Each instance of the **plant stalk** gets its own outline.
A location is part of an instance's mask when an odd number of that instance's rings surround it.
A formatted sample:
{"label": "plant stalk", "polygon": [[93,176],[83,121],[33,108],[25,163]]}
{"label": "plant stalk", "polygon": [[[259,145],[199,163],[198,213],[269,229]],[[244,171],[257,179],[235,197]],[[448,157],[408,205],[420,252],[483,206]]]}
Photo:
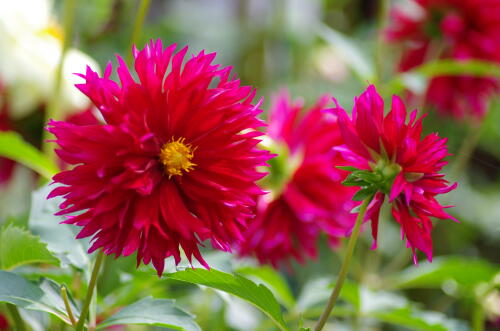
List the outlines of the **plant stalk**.
{"label": "plant stalk", "polygon": [[74,315],[70,305],[67,293],[67,290],[65,286],[62,286],[61,289],[61,295],[63,299],[68,316],[73,327],[75,327],[77,322],[74,317]]}
{"label": "plant stalk", "polygon": [[127,52],[126,63],[130,65],[132,61],[132,47],[137,44],[139,38],[141,33],[142,27],[149,9],[150,5],[150,0],[141,0],[139,6],[137,14],[135,18],[133,29],[131,37],[129,46]]}
{"label": "plant stalk", "polygon": [[314,329],[314,331],[321,331],[326,323],[334,307],[339,295],[348,272],[350,261],[352,257],[357,240],[359,236],[361,225],[365,216],[367,208],[371,201],[373,196],[364,200],[361,205],[355,224],[353,231],[349,239],[348,244],[346,251],[344,260],[341,266],[340,272],[336,283],[331,295],[323,312]]}
{"label": "plant stalk", "polygon": [[85,320],[89,311],[90,305],[96,284],[98,275],[99,274],[99,270],[104,259],[104,251],[100,250],[97,257],[93,268],[91,277],[87,291],[86,299],[85,300],[82,311],[75,329],[78,331],[82,331],[84,327]]}

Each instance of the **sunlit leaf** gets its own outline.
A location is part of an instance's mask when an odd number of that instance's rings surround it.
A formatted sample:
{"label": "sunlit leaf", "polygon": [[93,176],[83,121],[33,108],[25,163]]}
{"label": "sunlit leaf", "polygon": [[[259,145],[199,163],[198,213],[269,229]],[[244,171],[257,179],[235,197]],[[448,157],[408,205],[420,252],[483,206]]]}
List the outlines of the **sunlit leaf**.
{"label": "sunlit leaf", "polygon": [[58,197],[47,200],[47,196],[51,190],[55,188],[55,184],[49,186],[45,186],[36,191],[32,195],[32,201],[31,210],[29,218],[29,227],[33,233],[39,236],[48,245],[48,249],[56,255],[60,259],[63,264],[70,264],[82,269],[88,269],[90,262],[88,254],[86,253],[88,245],[88,240],[82,239],[75,239],[76,232],[76,227],[69,225],[60,223],[65,218],[53,215],[59,210],[58,206],[62,200]]}
{"label": "sunlit leaf", "polygon": [[[22,308],[26,309],[46,312],[55,316],[69,324],[69,320],[64,303],[60,295],[60,286],[52,281],[44,279],[37,283],[31,282],[20,276],[14,273],[0,270],[0,302],[5,302],[10,303]],[[79,310],[70,298],[70,304],[75,315],[79,317]]]}
{"label": "sunlit leaf", "polygon": [[39,237],[30,234],[27,230],[14,226],[5,226],[0,233],[0,269],[9,270],[25,264],[38,263],[45,263],[55,265],[59,265],[59,261],[48,251],[46,244],[41,242]]}
{"label": "sunlit leaf", "polygon": [[25,141],[23,139],[19,134],[12,131],[0,131],[0,156],[8,158],[26,166],[48,179],[58,172],[58,167],[46,156],[40,151]]}
{"label": "sunlit leaf", "polygon": [[238,268],[236,271],[241,274],[253,277],[263,282],[267,286],[271,289],[279,301],[286,307],[290,310],[295,304],[295,300],[291,291],[286,281],[281,274],[272,268],[268,266],[262,266],[260,267],[248,267]]}
{"label": "sunlit leaf", "polygon": [[166,277],[194,284],[202,285],[229,293],[247,301],[257,307],[267,315],[283,330],[289,330],[283,319],[280,306],[276,299],[268,288],[261,284],[257,285],[253,282],[239,275],[234,275],[218,271],[213,269],[209,270],[201,269],[188,269],[170,274]]}
{"label": "sunlit leaf", "polygon": [[174,300],[164,299],[155,299],[148,297],[123,308],[117,313],[108,318],[98,325],[96,329],[100,329],[115,325],[131,324],[142,325],[152,325],[164,327],[177,330],[194,331],[201,330],[194,320],[194,316],[177,307]]}

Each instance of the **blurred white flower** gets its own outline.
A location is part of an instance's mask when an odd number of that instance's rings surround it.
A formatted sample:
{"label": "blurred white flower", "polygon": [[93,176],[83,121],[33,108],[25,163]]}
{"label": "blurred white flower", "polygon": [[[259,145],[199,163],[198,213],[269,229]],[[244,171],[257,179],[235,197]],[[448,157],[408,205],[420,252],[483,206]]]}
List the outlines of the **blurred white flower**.
{"label": "blurred white flower", "polygon": [[[62,30],[51,15],[52,1],[48,0],[0,0],[0,81],[4,86],[5,100],[9,105],[10,117],[16,119],[24,117],[41,105],[47,103],[53,93],[57,68],[62,51]],[[84,72],[87,64],[95,70],[99,65],[87,55],[76,49],[69,49],[65,58],[62,76],[61,95],[61,111],[68,115],[89,107],[90,103],[87,97],[73,86],[79,79],[72,73],[79,72]]]}

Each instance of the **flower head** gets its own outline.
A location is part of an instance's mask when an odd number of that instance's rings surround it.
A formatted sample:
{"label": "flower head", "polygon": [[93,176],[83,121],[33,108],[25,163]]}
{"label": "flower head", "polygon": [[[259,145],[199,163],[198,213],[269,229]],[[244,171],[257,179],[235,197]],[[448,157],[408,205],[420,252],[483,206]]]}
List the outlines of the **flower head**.
{"label": "flower head", "polygon": [[[392,10],[392,17],[391,24],[386,33],[389,41],[402,43],[405,47],[400,63],[399,70],[406,71],[422,64],[436,56],[442,59],[467,60],[476,59],[500,63],[500,21],[497,16],[500,9],[500,0],[415,0],[408,3],[411,7],[397,7]],[[437,108],[440,112],[460,118],[470,114],[480,118],[485,114],[490,99],[499,89],[499,80],[493,77],[476,77],[465,75],[457,76],[439,76],[431,80],[428,87],[426,96],[427,102]]]}
{"label": "flower head", "polygon": [[49,122],[49,129],[56,137],[59,145],[58,154],[64,161],[76,166],[72,169],[56,175],[53,181],[64,184],[53,190],[50,196],[64,196],[59,214],[64,215],[80,212],[77,216],[70,215],[65,222],[83,227],[76,238],[93,236],[89,253],[101,247],[107,255],[125,256],[137,252],[137,262],[152,263],[160,276],[163,270],[165,257],[173,256],[176,263],[180,262],[182,249],[190,261],[194,257],[207,268],[198,248],[202,241],[209,239],[215,248],[230,251],[230,243],[241,241],[248,221],[252,217],[256,198],[263,191],[254,183],[265,174],[257,171],[270,157],[269,153],[256,148],[261,133],[255,130],[263,124],[256,116],[262,111],[252,101],[255,91],[230,77],[230,69],[212,64],[216,53],[194,55],[183,64],[187,48],[175,52],[175,44],[165,48],[160,40],[152,41],[141,51],[134,50],[135,68],[139,81],[134,80],[126,65],[119,56],[117,72],[121,84],[110,79],[112,68],[110,63],[102,78],[89,68],[82,76],[87,82],[76,86],[93,101],[105,120],[105,124],[89,125],[77,125],[64,122]]}
{"label": "flower head", "polygon": [[271,169],[263,185],[271,191],[268,195],[260,197],[258,204],[256,220],[253,221],[245,235],[246,240],[240,251],[242,255],[255,254],[261,263],[270,263],[276,267],[281,263],[293,258],[301,262],[307,257],[316,257],[316,243],[319,233],[324,230],[334,243],[338,237],[346,237],[354,224],[354,215],[349,212],[358,204],[350,200],[355,190],[340,184],[348,173],[334,166],[341,160],[338,153],[331,148],[342,144],[342,138],[338,129],[336,116],[324,110],[330,99],[324,96],[310,109],[306,110],[300,102],[292,102],[287,94],[283,93],[275,99],[271,110],[267,135],[270,141],[270,150],[279,152],[279,156],[270,161]]}
{"label": "flower head", "polygon": [[407,122],[407,112],[401,98],[393,96],[390,112],[384,117],[384,103],[374,86],[369,86],[367,90],[356,99],[351,118],[339,105],[335,112],[339,117],[339,126],[346,145],[338,148],[349,165],[357,169],[348,178],[346,184],[364,187],[357,195],[375,195],[368,209],[366,218],[371,220],[375,248],[377,239],[379,212],[386,195],[392,207],[392,214],[401,227],[402,234],[413,251],[416,260],[416,249],[424,252],[430,261],[432,258],[431,217],[442,219],[454,219],[451,215],[447,214],[435,197],[454,189],[456,184],[450,186],[440,171],[447,162],[443,160],[448,154],[445,140],[434,133],[421,138],[422,118],[417,119],[417,110],[410,113],[410,117]]}

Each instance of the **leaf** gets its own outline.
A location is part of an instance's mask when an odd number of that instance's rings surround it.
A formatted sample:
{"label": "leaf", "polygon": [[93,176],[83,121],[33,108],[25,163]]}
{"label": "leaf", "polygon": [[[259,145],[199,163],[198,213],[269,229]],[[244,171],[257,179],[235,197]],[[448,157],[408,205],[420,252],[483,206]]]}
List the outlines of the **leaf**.
{"label": "leaf", "polygon": [[356,192],[352,199],[352,200],[357,201],[362,201],[370,197],[375,194],[376,190],[375,188],[369,187],[367,188],[361,189]]}
{"label": "leaf", "polygon": [[412,330],[429,331],[456,331],[469,330],[469,328],[462,322],[458,320],[448,318],[442,313],[427,311],[420,311],[407,307],[405,308],[399,308],[388,311],[380,311],[369,314],[367,316],[373,317],[381,321],[392,324],[405,327]]}
{"label": "leaf", "polygon": [[194,320],[194,316],[186,312],[175,305],[175,300],[163,299],[155,299],[148,297],[123,308],[118,312],[97,325],[97,329],[100,329],[115,325],[131,324],[142,325],[152,325],[171,328],[176,330],[195,331],[201,330]]}
{"label": "leaf", "polygon": [[268,286],[277,298],[287,309],[291,309],[295,304],[295,300],[291,291],[286,281],[281,274],[280,274],[272,268],[268,266],[263,266],[259,267],[247,267],[239,268],[235,271],[242,274],[249,276],[253,276],[258,279],[264,282],[264,284]]}
{"label": "leaf", "polygon": [[209,270],[201,269],[188,269],[167,275],[170,278],[194,284],[202,285],[223,291],[236,296],[249,302],[258,308],[272,319],[281,330],[289,330],[283,318],[279,304],[269,289],[262,284],[258,285],[251,281],[239,275],[234,275],[218,271],[214,269]]}
{"label": "leaf", "polygon": [[59,171],[58,167],[46,156],[40,151],[25,141],[23,139],[19,134],[12,131],[0,131],[0,156],[8,158],[24,165],[48,179],[49,179]]}
{"label": "leaf", "polygon": [[57,197],[47,200],[47,196],[52,189],[56,188],[56,185],[47,185],[32,193],[32,204],[28,222],[30,230],[41,238],[47,245],[48,249],[60,259],[63,266],[70,264],[80,269],[85,270],[89,269],[90,261],[87,251],[88,247],[88,240],[84,239],[75,239],[77,227],[65,224],[59,224],[65,218],[53,215],[59,210],[58,206],[62,201],[61,197]]}
{"label": "leaf", "polygon": [[351,39],[337,31],[324,24],[320,24],[317,29],[318,35],[332,46],[336,48],[335,49],[343,59],[351,68],[358,77],[360,81],[364,84],[368,81],[374,81],[375,76],[373,63],[369,61],[366,55],[362,52],[360,47]]}
{"label": "leaf", "polygon": [[38,263],[45,263],[58,266],[59,262],[48,250],[45,243],[41,242],[39,237],[30,234],[27,230],[14,226],[5,226],[0,233],[0,269],[9,270],[25,264]]}
{"label": "leaf", "polygon": [[[66,313],[64,303],[59,294],[60,286],[52,281],[43,278],[39,283],[33,283],[14,273],[0,270],[0,302],[5,302],[10,303],[22,308],[32,310],[47,312],[59,318],[69,324],[69,319]],[[70,298],[70,304],[72,305],[72,309],[76,316],[79,316],[79,310]]]}
{"label": "leaf", "polygon": [[457,257],[448,257],[446,258],[439,258],[431,263],[424,262],[416,266],[410,267],[398,274],[394,278],[390,283],[396,288],[440,288],[448,282],[452,281],[466,294],[470,294],[473,290],[475,286],[481,283],[490,281],[498,272],[500,268],[482,260],[477,260],[465,259]]}
{"label": "leaf", "polygon": [[337,169],[338,167],[338,169],[347,171],[351,172],[355,171],[359,171],[362,170],[352,166],[336,166]]}

